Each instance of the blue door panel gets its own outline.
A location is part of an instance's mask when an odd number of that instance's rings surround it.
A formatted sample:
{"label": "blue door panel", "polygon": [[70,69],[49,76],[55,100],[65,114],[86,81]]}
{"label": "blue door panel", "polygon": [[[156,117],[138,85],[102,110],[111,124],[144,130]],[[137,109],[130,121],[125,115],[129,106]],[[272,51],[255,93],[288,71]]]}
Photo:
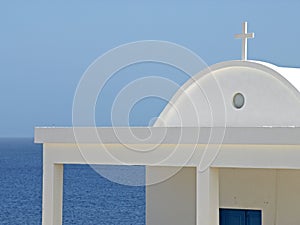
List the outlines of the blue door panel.
{"label": "blue door panel", "polygon": [[261,211],[257,210],[249,210],[229,209],[220,209],[220,225],[262,225],[262,216]]}
{"label": "blue door panel", "polygon": [[260,225],[262,224],[262,220],[261,211],[253,210],[248,210],[247,212],[246,210],[246,215],[247,225]]}
{"label": "blue door panel", "polygon": [[220,215],[220,225],[246,225],[245,222],[245,214],[244,210],[238,210],[222,209]]}

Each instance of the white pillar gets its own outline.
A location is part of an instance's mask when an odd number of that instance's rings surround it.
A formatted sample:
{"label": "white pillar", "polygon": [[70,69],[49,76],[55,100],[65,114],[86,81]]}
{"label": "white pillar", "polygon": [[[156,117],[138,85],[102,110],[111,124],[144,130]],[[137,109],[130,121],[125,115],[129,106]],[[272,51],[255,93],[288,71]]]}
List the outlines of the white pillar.
{"label": "white pillar", "polygon": [[43,198],[42,221],[42,225],[62,225],[62,215],[63,181],[63,164],[55,164],[50,161],[47,157],[49,153],[47,151],[44,146],[44,155],[43,178]]}
{"label": "white pillar", "polygon": [[197,169],[197,185],[196,189],[197,195],[197,221],[196,225],[219,225],[219,172],[217,168],[208,168],[207,170],[202,172]]}

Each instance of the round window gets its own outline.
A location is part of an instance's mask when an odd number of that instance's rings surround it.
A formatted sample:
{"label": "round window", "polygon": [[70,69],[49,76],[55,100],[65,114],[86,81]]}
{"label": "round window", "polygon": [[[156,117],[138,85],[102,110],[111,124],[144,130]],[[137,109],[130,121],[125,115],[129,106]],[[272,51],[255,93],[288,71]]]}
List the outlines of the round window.
{"label": "round window", "polygon": [[244,96],[240,93],[236,93],[233,98],[233,104],[235,108],[239,109],[243,107],[245,102],[245,100]]}

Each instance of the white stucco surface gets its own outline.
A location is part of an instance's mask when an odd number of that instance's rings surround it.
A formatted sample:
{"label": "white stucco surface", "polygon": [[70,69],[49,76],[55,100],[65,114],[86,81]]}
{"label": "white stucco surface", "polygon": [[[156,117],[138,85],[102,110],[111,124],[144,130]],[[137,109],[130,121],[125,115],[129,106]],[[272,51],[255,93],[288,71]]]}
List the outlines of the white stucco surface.
{"label": "white stucco surface", "polygon": [[300,206],[300,170],[284,170],[262,169],[220,169],[220,207],[223,208],[248,209],[257,209],[262,210],[263,220],[263,224],[287,225],[285,224],[294,225],[298,225],[300,220],[299,208]]}
{"label": "white stucco surface", "polygon": [[[250,127],[273,126],[300,126],[300,95],[298,90],[300,73],[296,75],[300,69],[290,68],[282,68],[262,62],[242,61],[230,61],[217,64],[212,66],[208,69],[199,73],[185,83],[178,91],[171,100],[160,115],[154,126],[184,126],[209,127],[213,126],[224,127],[246,126]],[[240,109],[233,108],[233,96],[237,93],[242,93],[245,98],[245,105]]]}
{"label": "white stucco surface", "polygon": [[[177,92],[163,111],[153,127],[135,128],[97,128],[93,127],[53,128],[36,128],[35,142],[43,144],[44,157],[43,192],[43,225],[62,225],[62,210],[63,164],[101,164],[124,165],[146,165],[146,182],[155,184],[146,187],[146,217],[147,225],[168,224],[177,225],[218,225],[219,215],[219,207],[228,208],[258,209],[263,211],[263,225],[300,225],[299,209],[300,194],[300,150],[300,116],[298,69],[277,67],[263,62],[245,61],[232,61],[213,65],[209,70],[203,71],[192,78]],[[205,171],[198,163],[206,155],[208,146],[217,153]],[[233,96],[240,92],[246,100],[244,106],[238,110],[233,104]],[[131,150],[137,148],[143,152]],[[174,169],[178,173],[173,174]]]}
{"label": "white stucco surface", "polygon": [[[207,70],[201,72],[186,82],[174,96],[160,115],[154,126],[183,127],[294,127],[300,126],[300,69],[278,67],[268,63],[256,61],[231,61],[217,64],[212,66]],[[300,194],[299,189],[300,179],[300,172],[296,171],[220,169],[219,175],[220,183],[220,206],[226,208],[263,209],[263,225],[293,225],[300,224],[299,210]],[[193,173],[186,168],[182,168],[182,172],[171,178],[179,183],[184,182],[189,178],[190,186],[186,186],[186,190],[176,191],[171,187],[178,184],[164,182],[153,187],[147,187],[147,199],[156,198],[163,202],[173,196],[179,196],[183,191],[188,199],[197,199],[197,193],[188,191],[194,184],[192,180]],[[252,167],[245,162],[237,163],[237,156],[233,151],[227,160],[220,154],[224,163],[218,164],[216,159],[215,164],[220,167],[224,167],[235,164],[237,168]],[[147,217],[154,217],[158,220],[164,217],[165,209],[153,211],[154,205],[160,206],[158,202],[147,202]],[[196,212],[198,205],[193,202],[183,202],[178,198],[172,203],[180,206],[183,211]],[[236,109],[233,105],[233,96],[237,93],[242,93],[245,98],[245,105],[240,109]],[[261,155],[262,149],[257,148],[257,153],[252,152],[248,154],[246,148],[244,155],[241,151],[240,159],[247,158],[253,158],[253,162],[259,163],[260,158],[255,159],[255,155]],[[285,162],[292,162],[293,158],[288,158],[288,151],[281,156],[274,167],[280,168]],[[156,167],[147,167],[147,179],[155,175]],[[276,159],[270,157],[269,162],[260,164],[263,167],[275,163]],[[169,218],[168,224],[177,224],[178,217]],[[276,151],[276,147],[273,151],[266,152],[266,157]],[[218,224],[213,219],[210,224]],[[219,214],[215,213],[212,217],[216,218]],[[196,224],[192,222],[187,224]]]}

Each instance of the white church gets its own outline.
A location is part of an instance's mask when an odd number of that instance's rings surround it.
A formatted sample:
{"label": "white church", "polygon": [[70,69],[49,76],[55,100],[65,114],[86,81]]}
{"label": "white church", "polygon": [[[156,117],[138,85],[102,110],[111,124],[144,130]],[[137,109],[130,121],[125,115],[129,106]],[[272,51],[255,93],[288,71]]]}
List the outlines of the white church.
{"label": "white church", "polygon": [[[35,142],[43,144],[44,158],[43,165],[43,225],[62,225],[63,164],[92,164],[125,165],[146,165],[146,206],[146,225],[300,225],[300,69],[279,67],[265,62],[247,60],[247,39],[255,37],[253,33],[247,33],[247,23],[243,23],[243,33],[235,37],[243,39],[242,60],[222,62],[211,66],[191,78],[179,89],[162,112],[153,127],[87,127],[53,128],[35,127]],[[144,140],[133,138],[132,133],[145,137],[150,130],[151,137]],[[146,152],[131,151],[128,146],[137,146]],[[154,146],[153,151],[145,151]]]}

